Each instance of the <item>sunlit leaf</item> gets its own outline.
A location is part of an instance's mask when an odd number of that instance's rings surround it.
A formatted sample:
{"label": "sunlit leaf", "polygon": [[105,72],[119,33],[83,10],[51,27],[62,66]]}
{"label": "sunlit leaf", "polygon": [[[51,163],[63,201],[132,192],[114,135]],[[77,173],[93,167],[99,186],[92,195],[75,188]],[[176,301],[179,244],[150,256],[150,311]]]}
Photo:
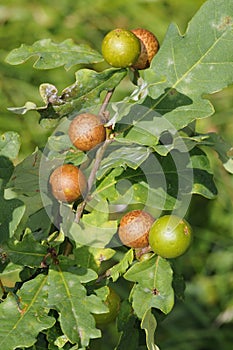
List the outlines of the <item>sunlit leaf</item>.
{"label": "sunlit leaf", "polygon": [[97,248],[104,248],[110,242],[117,230],[117,220],[109,220],[109,211],[108,204],[106,200],[102,200],[93,207],[92,211],[88,214],[84,214],[79,221],[79,223],[73,222],[69,230],[69,233],[73,240],[78,244],[91,246]]}
{"label": "sunlit leaf", "polygon": [[82,64],[86,64],[95,63],[103,61],[103,57],[96,51],[92,49],[87,45],[82,44],[76,45],[70,38],[60,43],[55,43],[50,39],[44,39],[36,41],[32,46],[23,44],[18,48],[11,51],[6,58],[6,62],[13,65],[21,64],[28,60],[29,58],[33,57],[37,57],[34,67],[38,69],[50,69],[65,65],[64,66],[66,70],[70,69],[73,65]]}
{"label": "sunlit leaf", "polygon": [[87,296],[85,287],[82,285],[97,278],[97,274],[93,270],[81,268],[69,267],[64,264],[60,264],[49,271],[48,279],[49,291],[48,304],[49,302],[50,307],[54,308],[58,311],[61,328],[63,332],[72,344],[81,342],[82,346],[88,346],[90,339],[101,337],[101,334],[99,330],[95,328],[95,320],[91,313],[92,312],[105,312],[106,308],[98,297],[94,295]]}
{"label": "sunlit leaf", "polygon": [[75,249],[74,252],[75,260],[77,264],[83,267],[90,268],[96,271],[97,271],[103,262],[108,260],[115,255],[115,250],[110,248],[98,248],[90,246],[85,246],[81,245]]}
{"label": "sunlit leaf", "polygon": [[[15,264],[11,263],[8,263],[6,267],[0,274],[0,278],[1,282],[4,287],[9,287],[13,288],[15,285],[15,283],[21,281],[20,274],[23,268],[22,266]],[[3,248],[0,248],[0,252],[1,250]],[[7,253],[5,252],[4,252],[5,254]]]}
{"label": "sunlit leaf", "polygon": [[[124,278],[130,281],[138,283],[133,287],[132,295],[133,301],[132,305],[138,317],[142,318],[145,313],[151,308],[157,308],[161,310],[165,314],[169,313],[173,307],[174,303],[174,292],[172,286],[172,279],[173,273],[170,265],[168,261],[158,256],[156,256],[144,262],[139,262],[135,264],[124,274]],[[139,302],[143,300],[143,303]]]}
{"label": "sunlit leaf", "polygon": [[113,90],[121,81],[125,76],[127,71],[124,69],[119,69],[112,68],[102,71],[104,72],[99,72],[89,69],[81,69],[76,72],[76,82],[63,90],[59,96],[57,88],[53,85],[45,83],[40,86],[40,91],[42,98],[45,103],[45,106],[37,106],[28,101],[23,107],[12,107],[8,110],[18,114],[24,114],[28,111],[36,110],[41,116],[40,122],[46,125],[46,120],[53,125],[54,121],[64,116],[74,117],[77,113],[88,108],[96,108],[100,102],[100,96],[102,91],[106,91]]}
{"label": "sunlit leaf", "polygon": [[48,294],[47,287],[47,276],[43,275],[39,275],[34,279],[24,284],[16,298],[11,294],[9,294],[6,300],[0,304],[0,321],[1,325],[0,330],[0,345],[3,350],[11,350],[20,347],[28,347],[33,345],[36,341],[37,336],[39,332],[52,327],[55,322],[55,318],[48,316],[47,298]]}
{"label": "sunlit leaf", "polygon": [[112,169],[120,166],[124,168],[127,166],[133,169],[137,169],[149,156],[151,152],[149,148],[138,146],[127,146],[129,147],[122,146],[118,146],[109,153],[107,157],[104,158],[101,164],[101,166],[97,174],[97,178],[99,179],[105,175],[108,171]]}
{"label": "sunlit leaf", "polygon": [[128,250],[123,257],[120,262],[113,266],[109,271],[109,275],[113,282],[117,281],[117,280],[121,275],[125,273],[128,268],[132,263],[134,258],[134,253],[133,249]]}
{"label": "sunlit leaf", "polygon": [[154,58],[150,68],[145,71],[145,79],[148,84],[149,94],[155,100],[153,108],[160,110],[160,106],[162,102],[167,100],[174,89],[180,94],[182,94],[192,101],[191,105],[184,102],[178,107],[166,113],[166,118],[178,129],[186,125],[194,119],[208,116],[214,113],[213,108],[209,101],[203,98],[203,94],[211,94],[233,83],[233,53],[232,49],[233,41],[232,29],[233,3],[225,0],[212,0],[206,2],[194,16],[190,22],[185,34],[181,35],[176,25],[172,24],[170,25],[160,50]]}

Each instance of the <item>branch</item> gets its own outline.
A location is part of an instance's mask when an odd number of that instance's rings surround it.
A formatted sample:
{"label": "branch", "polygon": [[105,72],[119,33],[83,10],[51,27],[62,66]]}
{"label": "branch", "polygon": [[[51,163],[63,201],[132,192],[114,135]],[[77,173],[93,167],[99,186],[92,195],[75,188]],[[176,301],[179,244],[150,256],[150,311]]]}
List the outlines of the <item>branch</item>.
{"label": "branch", "polygon": [[95,158],[93,166],[87,182],[88,182],[88,190],[83,201],[83,202],[80,203],[76,211],[76,213],[75,222],[79,222],[80,219],[84,209],[86,205],[89,200],[91,192],[92,187],[98,170],[101,162],[103,158],[105,152],[108,146],[114,140],[108,138],[98,150],[96,154],[96,158]]}
{"label": "branch", "polygon": [[99,111],[99,115],[104,123],[106,123],[108,121],[109,117],[108,113],[106,113],[106,110],[110,100],[114,92],[115,88],[114,88],[111,90],[107,91],[107,93],[105,97],[103,102]]}
{"label": "branch", "polygon": [[[105,152],[108,146],[113,140],[112,138],[106,138],[106,139],[100,148],[97,150],[96,155],[92,169],[88,179],[88,190],[84,198],[83,202],[80,203],[76,211],[75,222],[78,223],[82,215],[84,209],[90,197],[91,191],[96,175]],[[108,122],[108,118],[107,107],[115,89],[114,89],[107,91],[106,95],[99,111],[99,115],[104,123]]]}
{"label": "branch", "polygon": [[4,287],[1,279],[0,280],[0,288],[2,289],[2,293],[5,294],[6,294],[6,291]]}

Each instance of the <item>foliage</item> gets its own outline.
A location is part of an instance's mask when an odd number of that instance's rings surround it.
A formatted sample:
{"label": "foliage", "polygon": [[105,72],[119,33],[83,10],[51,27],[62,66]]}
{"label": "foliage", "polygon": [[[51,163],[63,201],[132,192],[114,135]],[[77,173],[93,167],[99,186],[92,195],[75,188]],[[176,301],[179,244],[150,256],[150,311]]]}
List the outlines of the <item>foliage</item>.
{"label": "foliage", "polygon": [[[53,84],[41,82],[39,90],[42,101],[28,102],[22,107],[9,106],[10,111],[19,114],[38,112],[40,116],[40,127],[51,127],[42,149],[37,149],[15,165],[21,139],[16,132],[9,131],[2,134],[0,142],[1,214],[0,258],[1,262],[0,345],[5,349],[41,348],[58,349],[83,349],[94,348],[100,338],[104,339],[104,331],[96,327],[94,314],[106,313],[105,301],[111,287],[120,294],[122,301],[116,324],[117,339],[115,349],[142,349],[157,350],[163,340],[157,327],[163,319],[169,324],[170,315],[176,315],[175,300],[184,298],[184,278],[189,276],[188,263],[196,259],[195,268],[203,271],[203,265],[207,270],[207,276],[203,273],[196,284],[209,297],[218,298],[222,285],[221,274],[214,274],[222,265],[218,250],[205,259],[213,233],[204,228],[206,240],[201,241],[202,247],[195,242],[187,255],[175,260],[168,260],[154,254],[146,261],[138,261],[134,250],[121,246],[116,232],[121,214],[135,207],[145,208],[155,217],[168,213],[177,213],[181,216],[189,216],[196,237],[202,234],[198,228],[198,215],[192,211],[194,201],[206,201],[218,197],[219,180],[214,181],[214,167],[210,160],[214,151],[218,154],[217,164],[221,175],[233,172],[232,148],[217,132],[197,132],[196,123],[215,112],[208,96],[233,84],[232,66],[233,58],[232,50],[233,32],[232,24],[233,6],[226,0],[208,0],[200,9],[189,23],[186,33],[181,35],[176,25],[170,25],[158,53],[153,60],[150,68],[138,74],[129,69],[115,69],[103,66],[99,72],[92,67],[103,59],[96,48],[66,40],[59,43],[43,38],[33,44],[21,44],[7,55],[6,62],[13,65],[25,63],[32,56],[36,56],[35,68],[39,68],[41,77],[49,70],[63,66],[67,69],[76,66],[75,82],[61,90]],[[90,192],[84,200],[73,205],[58,202],[52,197],[48,187],[48,179],[52,169],[63,162],[83,166],[89,181]],[[82,110],[103,114],[110,137],[98,149],[85,153],[74,149],[67,138],[67,129],[71,119]],[[133,85],[132,92],[111,103],[106,104],[106,98],[115,94],[126,79]],[[229,276],[232,266],[230,255],[225,255]],[[232,240],[232,235],[225,234],[221,241],[226,245]],[[204,325],[207,319],[197,310],[195,315]],[[190,296],[194,292],[192,283],[188,280],[187,289]],[[230,310],[232,300],[224,300],[224,309]],[[223,316],[216,320],[216,328],[224,322]],[[221,215],[221,229],[225,229],[225,216]],[[186,333],[186,338],[190,349],[190,339]],[[178,349],[188,349],[182,343]]]}

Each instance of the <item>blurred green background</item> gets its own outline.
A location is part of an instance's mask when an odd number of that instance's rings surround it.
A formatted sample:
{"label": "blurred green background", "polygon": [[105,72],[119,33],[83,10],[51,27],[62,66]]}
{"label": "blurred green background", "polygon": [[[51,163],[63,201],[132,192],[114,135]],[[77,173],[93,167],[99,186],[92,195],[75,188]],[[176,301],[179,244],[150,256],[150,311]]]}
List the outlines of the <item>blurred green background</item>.
{"label": "blurred green background", "polygon": [[[24,43],[29,44],[43,38],[51,38],[57,43],[71,37],[76,43],[86,43],[100,52],[102,38],[110,30],[116,27],[131,29],[138,27],[144,27],[155,33],[161,44],[169,24],[174,21],[184,34],[188,22],[203,3],[203,0],[147,0],[126,0],[107,1],[103,0],[61,0],[57,1],[13,0],[0,0],[0,133],[10,130],[16,131],[21,135],[22,145],[18,161],[28,155],[37,147],[43,146],[50,131],[42,128],[38,123],[39,115],[32,112],[20,117],[8,111],[7,107],[23,106],[26,101],[33,101],[39,105],[43,105],[38,90],[40,84],[46,82],[56,85],[60,91],[74,82],[75,67],[66,72],[63,68],[45,71],[32,70],[33,59],[20,66],[9,66],[3,61],[8,52]],[[179,260],[179,267],[186,280],[186,296],[184,302],[178,301],[173,312],[158,326],[157,341],[162,350],[208,350],[218,348],[222,350],[231,350],[233,342],[233,179],[221,166],[215,154],[211,153],[210,158],[219,192],[217,200],[209,201],[198,197],[194,198],[189,209],[189,221],[193,225],[195,236],[194,244],[188,253]],[[215,115],[198,123],[198,132],[218,131],[229,143],[233,144],[233,88],[230,87],[209,97],[215,108]],[[109,332],[114,332],[111,328],[105,332],[105,345],[98,343],[98,349],[109,350],[114,347],[114,336],[110,342]],[[126,80],[118,93],[123,95],[130,87]]]}

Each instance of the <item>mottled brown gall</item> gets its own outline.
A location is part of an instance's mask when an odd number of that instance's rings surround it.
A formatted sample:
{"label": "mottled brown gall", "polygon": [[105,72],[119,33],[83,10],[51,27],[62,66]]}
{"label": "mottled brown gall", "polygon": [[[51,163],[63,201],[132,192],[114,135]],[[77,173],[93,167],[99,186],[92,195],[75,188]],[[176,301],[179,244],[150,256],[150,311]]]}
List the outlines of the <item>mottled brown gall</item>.
{"label": "mottled brown gall", "polygon": [[81,197],[84,197],[87,187],[87,181],[85,176],[81,170],[77,167],[71,164],[65,164],[56,168],[51,174],[49,180],[53,196],[59,201],[71,203],[75,201]]}
{"label": "mottled brown gall", "polygon": [[98,116],[94,114],[90,113],[83,113],[78,115],[74,118],[70,124],[68,132],[71,141],[75,147],[82,151],[88,151],[92,149],[101,143],[106,139],[106,130],[103,124]]}
{"label": "mottled brown gall", "polygon": [[119,227],[118,234],[120,239],[123,244],[129,247],[136,248],[142,248],[148,246],[148,237],[150,229],[155,219],[148,213],[144,211],[140,210],[133,210],[124,215],[121,219]]}
{"label": "mottled brown gall", "polygon": [[139,38],[141,45],[141,52],[138,59],[134,65],[133,64],[133,68],[141,70],[149,67],[152,60],[155,55],[158,51],[160,46],[157,38],[153,33],[148,30],[141,28],[136,28],[138,29],[133,29],[132,32]]}

